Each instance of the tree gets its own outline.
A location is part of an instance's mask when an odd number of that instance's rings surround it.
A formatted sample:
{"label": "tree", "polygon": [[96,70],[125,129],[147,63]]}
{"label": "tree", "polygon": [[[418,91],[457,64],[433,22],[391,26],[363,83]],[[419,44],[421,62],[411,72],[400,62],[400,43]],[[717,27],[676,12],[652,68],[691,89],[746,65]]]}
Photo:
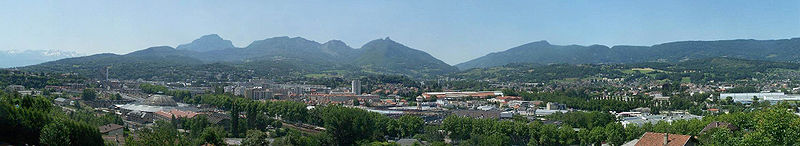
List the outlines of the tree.
{"label": "tree", "polygon": [[225,145],[224,139],[223,138],[225,137],[225,133],[223,129],[219,127],[206,127],[203,131],[201,138],[202,139],[204,144],[221,145]]}
{"label": "tree", "polygon": [[69,136],[70,135],[69,130],[65,125],[60,122],[56,121],[45,126],[42,130],[40,136],[40,142],[44,145],[61,146],[70,145],[70,141]]}
{"label": "tree", "polygon": [[625,141],[624,142],[625,136],[624,129],[622,125],[618,123],[610,123],[605,127],[607,139],[608,144],[615,145],[615,146],[622,145]]}
{"label": "tree", "polygon": [[114,94],[110,97],[110,100],[121,100],[122,98],[122,96],[118,93]]}
{"label": "tree", "polygon": [[800,139],[800,125],[796,125],[798,117],[792,113],[786,110],[786,108],[779,105],[763,109],[755,114],[756,123],[754,132],[745,135],[745,142],[753,142],[768,145],[792,145],[797,144],[797,139]]}
{"label": "tree", "polygon": [[499,146],[510,145],[511,140],[508,136],[497,133],[490,135],[487,136],[483,135],[477,135],[473,138],[471,139],[471,143],[475,145],[490,146]]}
{"label": "tree", "polygon": [[86,100],[90,101],[95,100],[97,96],[95,91],[92,89],[84,89],[82,93],[82,97],[80,97],[84,100]]}
{"label": "tree", "polygon": [[410,137],[417,133],[421,131],[424,125],[424,120],[417,116],[406,115],[402,116],[398,119],[397,120],[400,126],[400,137]]}
{"label": "tree", "polygon": [[140,130],[139,134],[138,132],[139,139],[137,140],[132,137],[128,137],[126,140],[126,143],[132,145],[156,145],[160,146],[165,145],[191,145],[190,140],[182,135],[177,131],[176,127],[173,127],[171,123],[164,121],[157,121],[153,127],[146,129]]}
{"label": "tree", "polygon": [[239,114],[239,110],[238,112],[239,107],[237,106],[236,102],[233,102],[230,113],[231,123],[230,129],[233,136],[233,137],[237,137],[238,136]]}
{"label": "tree", "polygon": [[627,126],[629,127],[625,127],[625,133],[626,137],[625,141],[627,141],[639,138],[640,137],[645,133],[645,131],[642,127],[636,126]]}
{"label": "tree", "polygon": [[725,96],[724,104],[729,105],[733,103],[733,98],[731,96],[727,96],[726,98]]}
{"label": "tree", "polygon": [[558,136],[559,144],[564,145],[570,145],[574,143],[576,141],[577,137],[576,133],[575,132],[570,125],[564,125],[558,129]]}
{"label": "tree", "polygon": [[735,136],[733,132],[726,128],[713,128],[700,136],[700,142],[704,145],[712,145],[721,146],[736,145],[738,142],[737,136]]}
{"label": "tree", "polygon": [[215,86],[217,87],[214,87],[214,94],[223,94],[224,92],[224,87],[219,86]]}
{"label": "tree", "polygon": [[100,145],[104,144],[103,140],[100,133],[97,128],[82,122],[78,122],[69,120],[64,120],[64,124],[67,126],[70,131],[70,141],[71,145]]}
{"label": "tree", "polygon": [[578,132],[578,134],[577,135],[581,146],[582,145],[589,145],[593,144],[591,132],[591,130],[583,128],[581,128]]}
{"label": "tree", "polygon": [[314,145],[312,146],[321,145],[335,145],[327,143],[330,139],[329,140],[330,136],[325,133],[314,134],[308,135],[306,136],[301,134],[299,131],[291,129],[292,130],[289,130],[287,135],[283,137],[275,139],[275,141],[271,144],[274,145],[291,145],[304,146],[308,145],[309,146]]}
{"label": "tree", "polygon": [[539,144],[544,145],[554,145],[558,144],[558,130],[557,126],[550,124],[544,124],[539,131],[539,138],[538,140]]}
{"label": "tree", "polygon": [[318,117],[322,119],[323,124],[326,129],[326,133],[330,134],[338,145],[352,145],[359,141],[372,141],[373,139],[382,138],[390,120],[386,117],[377,113],[371,112],[361,109],[336,106],[327,106],[325,107],[315,108],[315,112],[319,112]]}
{"label": "tree", "polygon": [[591,142],[588,144],[600,145],[606,138],[605,128],[603,127],[596,127],[598,128],[593,128],[590,132],[590,136],[588,141]]}
{"label": "tree", "polygon": [[242,141],[242,145],[247,146],[267,146],[270,144],[268,140],[269,136],[263,132],[256,130],[248,130],[246,136],[246,138]]}
{"label": "tree", "polygon": [[456,140],[461,140],[468,139],[472,130],[472,121],[474,121],[470,118],[453,115],[451,115],[444,119],[442,125],[445,130],[450,132],[450,138],[452,138]]}
{"label": "tree", "polygon": [[759,100],[760,99],[755,96],[753,96],[751,106],[755,108],[758,108],[760,105]]}

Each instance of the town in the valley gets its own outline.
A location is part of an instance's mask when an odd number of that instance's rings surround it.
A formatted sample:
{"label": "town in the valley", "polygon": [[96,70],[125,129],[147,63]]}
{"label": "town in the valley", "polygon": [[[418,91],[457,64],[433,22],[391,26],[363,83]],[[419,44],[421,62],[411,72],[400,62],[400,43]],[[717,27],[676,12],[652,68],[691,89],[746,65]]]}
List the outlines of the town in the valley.
{"label": "town in the valley", "polygon": [[110,0],[88,1],[19,1],[0,1],[0,99],[0,146],[226,146],[231,145],[254,146],[704,146],[800,146],[800,0],[739,1],[655,0],[647,1],[461,0],[407,1],[400,0],[346,1],[309,0],[305,1],[246,0],[220,1],[126,1]]}
{"label": "town in the valley", "polygon": [[[27,98],[44,97],[53,104],[53,108],[71,116],[84,115],[102,136],[103,141],[107,144],[124,145],[128,142],[140,139],[143,131],[152,134],[151,127],[171,121],[179,133],[193,133],[198,118],[208,126],[218,126],[218,132],[229,134],[216,135],[225,145],[242,145],[250,136],[252,129],[263,133],[265,139],[272,143],[287,139],[287,130],[303,134],[314,134],[325,133],[328,125],[313,122],[309,115],[315,108],[338,106],[361,110],[391,118],[412,116],[419,120],[416,129],[402,135],[384,134],[383,141],[404,145],[453,144],[466,141],[455,137],[449,125],[453,117],[461,117],[481,121],[512,121],[552,127],[559,131],[566,126],[576,139],[585,131],[594,131],[598,126],[603,133],[607,124],[618,124],[625,134],[632,134],[616,143],[624,145],[634,145],[642,141],[654,141],[663,142],[666,137],[669,143],[682,143],[687,145],[699,142],[697,137],[716,127],[724,127],[733,130],[741,129],[729,122],[709,120],[703,117],[752,110],[757,107],[765,108],[777,104],[791,103],[792,111],[797,111],[796,104],[800,99],[800,84],[789,79],[694,83],[685,81],[672,84],[667,79],[657,80],[648,77],[631,80],[624,78],[587,78],[540,82],[512,82],[480,81],[481,91],[474,88],[458,89],[463,79],[414,80],[410,79],[404,82],[388,81],[367,77],[348,80],[339,79],[333,86],[306,81],[277,82],[269,79],[250,79],[243,81],[215,82],[201,81],[176,81],[122,80],[110,78],[98,79],[82,78],[75,74],[37,74],[14,70],[5,70],[2,75],[13,78],[12,82],[25,83],[27,78],[43,78],[47,81],[59,81],[58,84],[44,83],[34,87],[15,84],[4,85],[4,92],[11,97]],[[641,128],[635,131],[628,128],[647,126],[658,129],[662,124],[672,125],[696,121],[704,124],[700,126],[682,127],[684,131],[674,131],[648,132]],[[266,104],[255,112],[234,108],[237,100]],[[304,115],[289,112],[300,112],[282,108],[299,108]],[[407,78],[402,76],[384,76],[383,78]],[[236,132],[235,128],[243,129],[238,135],[229,133]],[[610,143],[604,139],[598,139],[598,143]],[[95,120],[96,116],[112,120]],[[253,121],[269,123],[251,125]],[[290,102],[295,105],[277,105]],[[578,101],[563,98],[580,98]],[[553,137],[556,141],[563,137]],[[245,133],[243,127],[250,129]]]}

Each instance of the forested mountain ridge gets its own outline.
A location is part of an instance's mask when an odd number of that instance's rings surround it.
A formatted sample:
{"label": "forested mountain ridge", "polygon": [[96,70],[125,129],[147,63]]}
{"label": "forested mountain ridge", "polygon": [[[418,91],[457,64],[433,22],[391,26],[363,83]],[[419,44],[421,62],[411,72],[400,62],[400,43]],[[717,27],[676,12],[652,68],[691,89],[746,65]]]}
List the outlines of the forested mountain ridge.
{"label": "forested mountain ridge", "polygon": [[200,52],[205,52],[210,51],[230,48],[234,48],[234,47],[231,41],[222,39],[219,35],[215,34],[210,34],[208,35],[203,36],[200,38],[195,40],[190,43],[177,46],[176,49],[181,50],[190,50]]}
{"label": "forested mountain ridge", "polygon": [[668,62],[675,62],[683,60],[708,58],[713,57],[732,57],[745,59],[774,61],[795,62],[800,62],[800,38],[793,38],[791,39],[767,40],[754,40],[750,39],[707,41],[685,41],[673,42],[649,46],[627,46],[623,45],[610,47],[601,45],[582,46],[576,45],[569,45],[565,46],[557,45],[553,45],[545,41],[540,41],[526,44],[503,51],[488,54],[484,56],[462,63],[454,65],[462,70],[472,68],[480,68],[496,66],[500,66],[511,63],[527,63],[550,64],[554,63],[587,64],[631,63],[657,61]]}
{"label": "forested mountain ridge", "polygon": [[374,67],[375,71],[381,72],[402,73],[406,72],[419,73],[423,73],[444,74],[458,71],[456,67],[451,66],[423,51],[412,49],[406,46],[396,42],[388,38],[370,41],[358,50],[361,51],[359,56],[354,60],[354,64],[363,67]]}
{"label": "forested mountain ridge", "polygon": [[[449,65],[423,51],[414,49],[388,39],[379,39],[371,41],[359,49],[352,48],[343,42],[336,40],[329,41],[323,44],[299,37],[275,37],[262,40],[258,40],[243,48],[233,47],[228,40],[223,40],[217,35],[206,35],[190,43],[181,45],[177,49],[167,46],[157,46],[122,55],[112,54],[100,54],[88,56],[63,59],[25,67],[21,70],[52,72],[76,72],[95,77],[102,77],[105,73],[105,68],[111,67],[110,76],[115,78],[128,79],[142,78],[146,79],[159,78],[172,75],[183,76],[202,76],[218,78],[224,70],[209,68],[226,66],[235,68],[229,72],[241,71],[240,76],[255,75],[284,76],[294,75],[323,74],[338,76],[347,74],[363,72],[381,74],[396,74],[420,77],[441,75],[457,71],[455,67]],[[122,73],[126,75],[114,75]]]}

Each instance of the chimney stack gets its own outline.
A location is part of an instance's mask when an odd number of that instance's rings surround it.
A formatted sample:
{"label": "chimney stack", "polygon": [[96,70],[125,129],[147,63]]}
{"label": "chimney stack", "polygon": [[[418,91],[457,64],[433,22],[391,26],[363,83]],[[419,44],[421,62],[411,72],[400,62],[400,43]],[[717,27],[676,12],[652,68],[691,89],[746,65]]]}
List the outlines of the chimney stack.
{"label": "chimney stack", "polygon": [[664,139],[663,143],[664,141],[663,146],[667,146],[668,144],[668,134],[670,133],[664,133]]}

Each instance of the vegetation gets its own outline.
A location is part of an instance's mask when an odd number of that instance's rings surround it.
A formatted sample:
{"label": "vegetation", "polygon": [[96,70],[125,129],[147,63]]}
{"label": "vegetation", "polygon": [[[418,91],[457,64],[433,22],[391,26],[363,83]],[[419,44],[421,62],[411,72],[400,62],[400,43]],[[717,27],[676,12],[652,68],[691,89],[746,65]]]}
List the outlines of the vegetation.
{"label": "vegetation", "polygon": [[[744,112],[707,116],[702,119],[684,120],[678,120],[671,123],[661,122],[654,124],[646,123],[640,126],[630,125],[624,128],[618,123],[611,121],[602,125],[584,126],[592,124],[603,124],[597,121],[568,121],[560,126],[552,124],[543,124],[537,121],[528,123],[517,121],[499,121],[492,119],[476,119],[467,117],[451,116],[443,120],[442,128],[450,133],[450,137],[467,145],[477,144],[504,145],[569,145],[578,144],[582,145],[597,144],[604,142],[614,145],[620,145],[627,141],[638,138],[645,132],[651,132],[693,135],[699,135],[701,144],[710,145],[716,144],[735,145],[794,145],[800,143],[798,139],[800,135],[800,118],[792,113],[787,104],[780,104],[775,106],[766,107],[760,110],[749,112]],[[735,131],[723,128],[718,128],[705,132],[700,132],[704,127],[714,121],[728,122],[740,128]],[[564,115],[572,117],[563,119],[588,119],[602,114],[596,113],[586,113],[578,112]],[[572,124],[579,125],[580,130],[574,132]],[[549,116],[554,118],[559,115]]]}
{"label": "vegetation", "polygon": [[[776,74],[776,70],[793,71],[800,69],[800,64],[739,59],[735,58],[710,58],[690,60],[682,62],[672,63],[658,63],[654,62],[623,64],[581,64],[577,65],[567,64],[538,65],[536,64],[511,64],[488,68],[476,68],[449,75],[455,78],[480,81],[520,82],[545,83],[553,81],[575,79],[600,78],[625,78],[627,81],[641,79],[678,81],[687,80],[694,83],[705,83],[711,81],[732,81],[755,78],[766,78]],[[632,70],[641,70],[646,67],[648,71],[629,71]]]}
{"label": "vegetation", "polygon": [[8,94],[0,91],[0,141],[9,142],[16,145],[32,144],[35,145],[44,144],[65,145],[102,145],[103,141],[100,136],[100,134],[96,127],[81,121],[76,121],[62,113],[60,109],[53,107],[49,99],[41,96],[21,96],[18,94]]}
{"label": "vegetation", "polygon": [[783,61],[788,62],[797,62],[800,55],[797,47],[800,43],[800,39],[793,39],[769,40],[731,40],[709,41],[691,41],[673,42],[649,46],[610,46],[594,45],[588,46],[568,45],[564,46],[558,45],[552,45],[545,41],[533,42],[509,49],[505,51],[494,53],[455,65],[461,69],[479,68],[500,66],[513,63],[539,63],[544,64],[559,63],[582,64],[605,64],[628,63],[655,61],[677,62],[684,61],[688,59],[700,59],[726,56],[740,58],[755,60]]}
{"label": "vegetation", "polygon": [[0,70],[0,87],[5,87],[9,85],[21,85],[27,88],[36,88],[38,89],[43,88],[48,85],[53,85],[60,86],[65,84],[63,83],[76,83],[83,82],[84,78],[76,75],[66,74],[38,73],[21,72],[17,71],[5,70]]}

